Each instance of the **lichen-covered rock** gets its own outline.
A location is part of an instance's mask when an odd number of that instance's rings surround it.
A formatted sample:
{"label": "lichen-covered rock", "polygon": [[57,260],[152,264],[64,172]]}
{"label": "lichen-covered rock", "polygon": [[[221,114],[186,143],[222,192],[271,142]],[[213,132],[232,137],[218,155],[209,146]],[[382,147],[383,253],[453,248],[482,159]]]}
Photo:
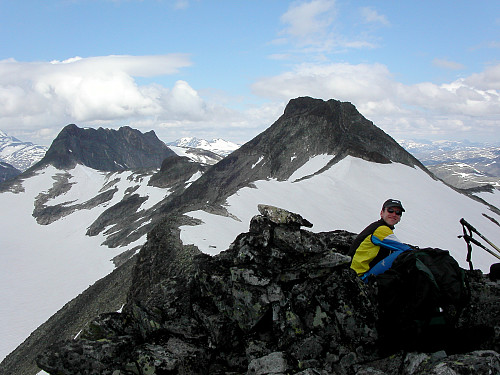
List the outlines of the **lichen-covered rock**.
{"label": "lichen-covered rock", "polygon": [[[128,336],[116,337],[112,340],[101,339],[96,341],[82,339],[71,341],[67,341],[52,348],[37,358],[37,365],[49,373],[54,374],[88,374],[115,375],[114,371],[119,368],[126,369],[130,367],[129,360],[131,354],[136,343],[132,337]],[[132,372],[125,372],[124,373],[129,374]]]}
{"label": "lichen-covered rock", "polygon": [[273,352],[263,357],[256,359],[252,360],[249,364],[247,374],[250,375],[257,375],[276,374],[274,375],[286,374],[288,370],[291,370],[291,366],[287,362],[285,354],[282,352]]}
{"label": "lichen-covered rock", "polygon": [[285,224],[294,226],[295,225],[300,226],[311,227],[314,225],[300,215],[271,205],[258,204],[258,210],[261,214],[272,222],[276,224]]}
{"label": "lichen-covered rock", "polygon": [[361,366],[357,365],[354,367],[356,375],[366,375],[370,374],[377,375],[403,374],[408,375],[467,375],[500,374],[500,355],[494,351],[475,351],[463,354],[448,355],[443,350],[430,354],[410,352],[412,353],[401,352],[389,357],[369,363],[366,363]]}
{"label": "lichen-covered rock", "polygon": [[[491,349],[498,340],[494,337],[481,347],[473,347],[470,353],[450,356],[445,353],[392,353],[388,358],[379,350],[377,324],[379,311],[376,301],[376,286],[364,284],[349,267],[350,259],[346,254],[354,235],[344,231],[313,233],[300,228],[302,220],[271,220],[267,215],[258,215],[251,220],[250,231],[239,235],[228,249],[213,258],[182,244],[174,225],[166,222],[150,234],[148,243],[139,254],[134,281],[123,313],[105,314],[89,323],[78,339],[55,346],[38,357],[38,365],[50,374],[106,374],[119,375],[142,374],[158,375],[165,374],[290,374],[313,375],[339,374],[346,375],[379,374],[469,374],[472,368],[478,374],[487,373],[485,368],[498,369],[500,356],[492,350],[472,351],[479,349]],[[488,321],[488,312],[483,311],[473,320],[472,315],[483,307],[498,307],[491,299],[497,295],[498,285],[481,283],[481,275],[477,275],[473,288],[483,290],[461,323],[461,328]],[[499,326],[495,310],[492,326]]]}
{"label": "lichen-covered rock", "polygon": [[[500,281],[492,281],[487,278],[479,271],[468,271],[468,280],[471,290],[471,298],[470,302],[460,318],[459,325],[464,328],[473,327],[467,339],[460,338],[462,345],[467,344],[466,350],[469,351],[480,349],[490,349],[500,353],[500,314],[497,312],[500,311]],[[491,331],[490,340],[484,340],[486,333],[488,327]]]}

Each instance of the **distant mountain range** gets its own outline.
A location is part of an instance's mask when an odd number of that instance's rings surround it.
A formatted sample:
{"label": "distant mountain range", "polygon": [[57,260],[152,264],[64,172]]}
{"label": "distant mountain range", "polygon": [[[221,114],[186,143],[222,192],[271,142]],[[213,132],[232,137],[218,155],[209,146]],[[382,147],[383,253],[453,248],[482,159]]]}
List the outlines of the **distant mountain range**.
{"label": "distant mountain range", "polygon": [[210,151],[221,156],[226,156],[240,147],[240,145],[235,143],[218,138],[210,141],[205,140],[194,137],[184,137],[172,142],[167,143],[168,146],[176,146],[186,148],[192,148],[201,149],[205,150]]}
{"label": "distant mountain range", "polygon": [[0,182],[7,180],[14,177],[30,167],[37,162],[41,160],[48,148],[44,146],[36,145],[30,142],[24,142],[14,137],[8,135],[0,130]]}
{"label": "distant mountain range", "polygon": [[435,175],[451,185],[460,188],[474,188],[478,186],[489,185],[500,188],[500,144],[495,145],[480,143],[474,143],[466,141],[420,141],[400,140],[399,142],[404,148],[418,159]]}
{"label": "distant mountain range", "polygon": [[[500,189],[500,144],[475,143],[467,141],[454,141],[398,140],[399,144],[414,156],[434,174],[449,184],[458,188],[475,188],[479,186],[490,185]],[[36,145],[30,142],[25,142],[8,135],[0,130],[0,182],[13,178],[42,159],[48,149],[44,146]],[[207,165],[213,165],[240,147],[241,145],[219,138],[208,140],[192,137],[184,137],[165,144],[179,156],[184,156],[195,162]]]}

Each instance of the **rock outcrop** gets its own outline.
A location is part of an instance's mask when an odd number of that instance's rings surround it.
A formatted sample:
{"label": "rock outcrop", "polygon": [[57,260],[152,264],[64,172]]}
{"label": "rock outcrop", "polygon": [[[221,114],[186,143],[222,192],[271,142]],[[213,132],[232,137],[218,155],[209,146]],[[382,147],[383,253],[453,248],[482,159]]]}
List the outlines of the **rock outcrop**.
{"label": "rock outcrop", "polygon": [[[350,259],[346,254],[355,234],[344,231],[315,233],[302,229],[302,225],[310,223],[299,215],[261,205],[260,214],[251,220],[249,232],[240,234],[227,250],[213,257],[201,253],[193,246],[185,246],[180,242],[178,225],[186,217],[168,218],[149,234],[148,242],[139,253],[128,301],[122,312],[101,315],[89,323],[77,339],[59,343],[38,357],[38,366],[51,374],[229,374],[380,374],[483,374],[500,372],[500,356],[496,351],[500,341],[498,336],[489,337],[465,353],[448,353],[441,351],[431,353],[407,352],[382,353],[378,345],[376,287],[362,283],[349,267]],[[470,276],[474,299],[460,322],[463,327],[479,324],[500,328],[497,312],[499,287],[497,282],[487,281],[483,275],[475,273]]]}
{"label": "rock outcrop", "polygon": [[194,176],[203,174],[208,168],[208,166],[194,162],[190,158],[179,156],[172,156],[165,159],[162,164],[159,172],[154,175],[149,181],[149,185],[157,187],[167,188],[175,190],[182,190],[186,187],[186,183]]}
{"label": "rock outcrop", "polygon": [[22,173],[21,172],[21,171],[15,168],[15,167],[8,163],[0,161],[0,184],[3,182],[13,178]]}

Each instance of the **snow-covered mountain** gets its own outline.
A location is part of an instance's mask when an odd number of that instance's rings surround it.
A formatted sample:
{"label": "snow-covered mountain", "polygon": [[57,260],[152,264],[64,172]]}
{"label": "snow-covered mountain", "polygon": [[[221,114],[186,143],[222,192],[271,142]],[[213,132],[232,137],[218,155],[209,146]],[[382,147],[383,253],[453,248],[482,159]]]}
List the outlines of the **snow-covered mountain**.
{"label": "snow-covered mountain", "polygon": [[460,188],[473,188],[479,186],[490,185],[500,189],[500,145],[453,141],[423,141],[403,140],[399,142],[402,146],[416,157],[425,165],[437,176],[453,186]]}
{"label": "snow-covered mountain", "polygon": [[[150,175],[141,175],[131,172],[111,173],[101,172],[81,165],[69,171],[60,170],[49,166],[20,181],[11,190],[0,193],[0,204],[2,211],[0,222],[2,248],[0,252],[0,299],[4,301],[0,314],[0,337],[0,355],[2,359],[26,338],[35,329],[69,301],[96,281],[114,270],[113,258],[129,251],[136,251],[145,241],[146,232],[128,244],[113,248],[103,245],[113,229],[111,225],[106,227],[108,233],[102,232],[93,236],[86,235],[90,227],[108,208],[115,207],[127,198],[132,196],[131,191],[139,197],[147,198],[138,208],[139,212],[149,210],[169,193],[164,189],[147,186],[147,179]],[[49,199],[43,204],[54,211],[68,208],[68,214],[43,226],[33,215],[35,206],[44,196]],[[58,194],[55,189],[60,178],[67,179],[67,187]],[[110,199],[89,205],[95,197],[107,193]],[[87,205],[86,209],[76,209],[80,205]]]}
{"label": "snow-covered mountain", "polygon": [[223,159],[224,156],[202,148],[197,148],[185,147],[181,146],[169,145],[168,147],[178,155],[188,158],[191,160],[201,164],[210,165],[216,164],[218,162]]}
{"label": "snow-covered mountain", "polygon": [[185,148],[190,148],[201,149],[205,150],[210,151],[223,157],[228,155],[232,152],[240,147],[238,144],[228,141],[219,138],[208,141],[203,139],[199,139],[195,137],[184,137],[172,142],[167,143],[168,146],[175,146]]}
{"label": "snow-covered mountain", "polygon": [[0,130],[0,160],[11,165],[20,171],[24,171],[37,162],[41,160],[47,150],[47,147],[34,144],[30,142],[24,142],[14,137],[8,135]]}
{"label": "snow-covered mountain", "polygon": [[[0,216],[2,247],[0,251],[0,297],[4,303],[0,313],[1,359],[18,346],[29,333],[84,289],[114,269],[113,259],[119,264],[115,270],[122,270],[125,259],[135,259],[141,263],[142,273],[133,274],[134,283],[144,283],[157,291],[162,289],[161,272],[156,272],[157,259],[172,240],[197,248],[208,254],[216,254],[228,248],[237,235],[247,231],[251,217],[257,214],[257,204],[270,204],[298,213],[312,223],[314,232],[342,229],[356,233],[378,218],[382,202],[389,198],[401,199],[406,211],[395,232],[402,241],[423,247],[428,246],[448,249],[461,265],[466,268],[466,243],[457,237],[463,231],[459,222],[463,217],[494,243],[500,244],[500,195],[498,190],[467,195],[459,192],[433,177],[425,167],[389,136],[360,114],[352,104],[306,98],[291,100],[281,117],[264,132],[235,150],[216,164],[209,167],[180,156],[170,155],[163,161],[160,170],[140,171],[123,170],[105,171],[90,168],[85,149],[67,151],[58,141],[57,155],[79,154],[69,165],[54,157],[31,171],[2,186],[0,207],[5,208]],[[76,320],[83,312],[72,305],[52,316],[50,324],[43,326],[0,365],[12,367],[32,357],[51,340],[69,338],[81,328]],[[87,306],[90,294],[96,301],[105,290],[121,284],[114,280],[87,288],[86,294],[76,298],[75,306]],[[498,259],[480,249],[474,249],[472,259],[474,266],[486,273]],[[166,224],[178,226],[168,237],[151,234],[150,230]],[[119,308],[126,301],[117,299],[104,310],[102,306],[93,310],[94,314]],[[64,320],[66,337],[54,336],[52,329]],[[69,129],[76,138],[71,144],[91,133]],[[126,160],[121,153],[113,162],[124,165]],[[138,257],[130,258],[144,242]],[[144,298],[148,298],[149,288],[144,288]],[[128,156],[132,149],[126,148]]]}

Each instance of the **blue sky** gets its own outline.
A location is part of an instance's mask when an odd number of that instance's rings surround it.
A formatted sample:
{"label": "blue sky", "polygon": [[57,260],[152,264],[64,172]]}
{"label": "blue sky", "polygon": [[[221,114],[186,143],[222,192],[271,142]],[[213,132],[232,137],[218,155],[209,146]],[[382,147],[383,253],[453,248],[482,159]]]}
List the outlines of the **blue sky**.
{"label": "blue sky", "polygon": [[47,145],[67,123],[75,123],[80,126],[117,128],[126,124],[143,131],[154,130],[164,142],[190,135],[209,139],[218,137],[240,143],[250,140],[278,119],[290,99],[304,96],[353,102],[362,114],[396,139],[468,139],[474,141],[500,141],[500,5],[499,1],[371,1],[313,0],[301,1],[219,0],[76,0],[12,1],[0,0],[0,130],[24,140]]}

